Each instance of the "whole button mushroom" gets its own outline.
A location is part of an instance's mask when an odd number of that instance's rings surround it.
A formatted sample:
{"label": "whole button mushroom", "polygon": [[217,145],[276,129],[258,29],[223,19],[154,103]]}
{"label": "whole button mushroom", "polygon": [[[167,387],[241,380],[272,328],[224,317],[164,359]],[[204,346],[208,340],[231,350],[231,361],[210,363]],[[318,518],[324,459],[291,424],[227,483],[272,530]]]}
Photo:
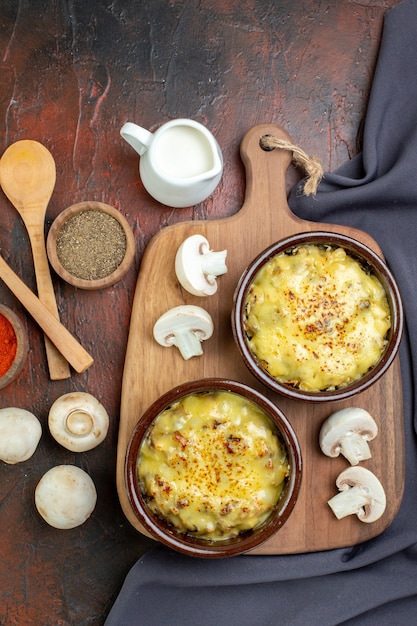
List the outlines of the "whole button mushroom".
{"label": "whole button mushroom", "polygon": [[155,324],[153,330],[153,334],[156,341],[161,345],[165,347],[176,346],[179,350],[184,360],[203,354],[201,342],[211,337],[214,329],[212,319],[208,312],[200,307],[191,305],[180,305],[169,310],[160,317]]}
{"label": "whole button mushroom", "polygon": [[386,497],[385,492],[378,478],[369,470],[360,466],[355,467],[349,467],[340,474],[336,481],[336,485],[340,492],[327,502],[334,514],[339,520],[350,515],[356,515],[360,521],[367,523],[372,523],[381,517],[385,510],[386,506]]}
{"label": "whole button mushroom", "polygon": [[60,396],[51,406],[48,417],[48,423],[51,434],[62,446],[74,452],[82,452],[93,449],[105,439],[109,426],[109,416],[102,404],[93,395],[83,392],[73,392]]}
{"label": "whole button mushroom", "polygon": [[356,407],[349,407],[337,411],[332,414],[326,419],[321,428],[319,435],[319,442],[322,452],[329,457],[336,457],[342,454],[349,462],[352,466],[356,465],[361,461],[371,458],[371,453],[368,442],[372,440],[377,436],[378,430],[377,424],[371,415],[364,409]]}
{"label": "whole button mushroom", "polygon": [[179,282],[187,291],[193,295],[202,297],[213,295],[217,290],[217,277],[227,272],[227,267],[225,262],[227,254],[226,250],[217,252],[211,251],[208,240],[202,235],[196,234],[185,239],[177,251],[175,261],[175,270]]}
{"label": "whole button mushroom", "polygon": [[83,524],[90,516],[96,506],[97,496],[95,486],[90,476],[81,468],[71,465],[60,465],[52,468],[45,473],[40,480],[35,490],[35,504],[39,513],[50,526],[59,529],[71,529]]}
{"label": "whole button mushroom", "polygon": [[30,412],[21,408],[11,407],[0,409],[0,459],[6,463],[10,464],[14,464],[25,461],[31,457],[34,453],[40,440],[42,433],[42,427],[37,417]]}

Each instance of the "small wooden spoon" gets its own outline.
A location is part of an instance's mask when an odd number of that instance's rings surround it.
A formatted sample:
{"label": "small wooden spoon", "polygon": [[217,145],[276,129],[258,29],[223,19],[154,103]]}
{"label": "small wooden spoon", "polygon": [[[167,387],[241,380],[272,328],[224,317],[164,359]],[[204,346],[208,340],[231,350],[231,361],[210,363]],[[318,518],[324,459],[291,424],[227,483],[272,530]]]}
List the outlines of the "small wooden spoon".
{"label": "small wooden spoon", "polygon": [[65,356],[66,362],[71,364],[78,373],[82,373],[94,363],[93,358],[52,313],[15,273],[8,265],[4,259],[0,255],[0,277],[27,310],[42,329],[47,337],[61,354]]}
{"label": "small wooden spoon", "polygon": [[[0,184],[6,196],[18,211],[26,227],[31,244],[39,299],[59,321],[59,316],[46,251],[44,232],[45,213],[55,185],[56,177],[55,162],[50,152],[39,142],[31,140],[21,140],[9,146],[4,153],[0,160]],[[45,335],[45,345],[50,377],[53,380],[70,378],[70,370],[69,365],[53,343]]]}

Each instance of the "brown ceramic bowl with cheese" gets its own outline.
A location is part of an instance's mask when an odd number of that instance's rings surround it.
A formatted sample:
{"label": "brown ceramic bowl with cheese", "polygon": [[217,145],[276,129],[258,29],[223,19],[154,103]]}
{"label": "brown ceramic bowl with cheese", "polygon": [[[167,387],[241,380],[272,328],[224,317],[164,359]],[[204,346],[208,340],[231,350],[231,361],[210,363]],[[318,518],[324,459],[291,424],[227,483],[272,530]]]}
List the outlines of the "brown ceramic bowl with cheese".
{"label": "brown ceramic bowl with cheese", "polygon": [[261,253],[243,272],[235,291],[232,324],[234,338],[244,362],[252,374],[271,390],[292,399],[317,402],[342,400],[359,393],[373,385],[389,368],[398,352],[403,328],[403,309],[397,284],[386,264],[375,252],[360,242],[344,235],[327,232],[309,232],[291,236],[272,245]]}
{"label": "brown ceramic bowl with cheese", "polygon": [[295,433],[280,409],[260,393],[239,382],[222,379],[203,379],[182,384],[163,395],[142,416],[135,427],[128,446],[125,465],[126,488],[131,506],[143,528],[154,538],[173,549],[191,556],[206,558],[221,558],[233,556],[253,550],[273,536],[283,526],[295,506],[301,483],[301,452]]}

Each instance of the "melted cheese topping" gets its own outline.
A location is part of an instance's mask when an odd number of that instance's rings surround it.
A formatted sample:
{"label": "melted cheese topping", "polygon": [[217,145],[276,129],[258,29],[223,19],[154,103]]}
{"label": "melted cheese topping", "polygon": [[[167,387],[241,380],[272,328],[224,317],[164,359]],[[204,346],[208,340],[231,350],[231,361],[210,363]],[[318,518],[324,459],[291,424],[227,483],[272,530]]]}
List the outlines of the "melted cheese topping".
{"label": "melted cheese topping", "polygon": [[212,392],[192,394],[173,404],[157,417],[140,450],[138,462],[138,479],[149,508],[157,515],[167,520],[179,531],[213,540],[227,539],[258,526],[268,517],[278,500],[289,472],[289,466],[285,447],[278,437],[274,426],[266,415],[252,402],[233,392]]}
{"label": "melted cheese topping", "polygon": [[272,258],[258,273],[252,285],[247,298],[245,327],[249,346],[263,368],[279,381],[303,390],[315,392],[343,387],[359,379],[380,360],[386,344],[386,337],[391,325],[390,311],[385,291],[378,278],[369,272],[354,258],[348,255],[344,249],[307,244],[296,248],[290,253],[281,253]]}

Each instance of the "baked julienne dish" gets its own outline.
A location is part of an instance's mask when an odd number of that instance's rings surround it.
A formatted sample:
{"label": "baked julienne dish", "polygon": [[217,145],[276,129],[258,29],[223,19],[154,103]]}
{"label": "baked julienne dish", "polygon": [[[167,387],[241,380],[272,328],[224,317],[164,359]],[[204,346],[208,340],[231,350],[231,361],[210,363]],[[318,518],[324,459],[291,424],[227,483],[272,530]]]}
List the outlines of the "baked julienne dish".
{"label": "baked julienne dish", "polygon": [[249,348],[265,371],[279,382],[304,391],[317,392],[342,388],[358,380],[377,364],[383,354],[391,324],[390,308],[385,290],[377,276],[364,264],[340,246],[317,243],[303,243],[276,254],[257,273],[248,291],[244,309],[244,327]]}
{"label": "baked julienne dish", "polygon": [[221,390],[213,390],[186,395],[163,410],[152,424],[140,448],[137,462],[138,482],[147,505],[154,514],[169,522],[177,531],[213,541],[227,540],[258,527],[267,519],[278,502],[290,471],[286,448],[269,418],[254,402],[235,393]]}

